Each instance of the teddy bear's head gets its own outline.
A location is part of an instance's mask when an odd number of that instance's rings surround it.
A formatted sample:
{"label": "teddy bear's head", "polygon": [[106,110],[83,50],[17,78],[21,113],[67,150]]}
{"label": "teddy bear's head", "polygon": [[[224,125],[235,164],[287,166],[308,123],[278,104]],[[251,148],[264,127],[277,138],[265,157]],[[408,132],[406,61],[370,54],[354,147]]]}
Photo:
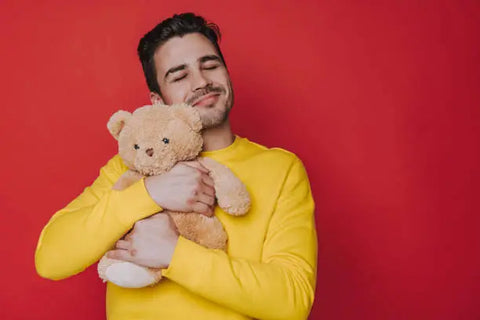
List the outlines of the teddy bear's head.
{"label": "teddy bear's head", "polygon": [[203,143],[202,137],[200,132],[202,128],[198,112],[192,107],[184,104],[170,106],[156,105],[149,105],[137,109],[132,113],[125,111],[119,111],[112,115],[107,126],[114,138],[118,140],[120,156],[128,167],[144,175],[156,175],[166,172],[179,161],[192,160],[200,153]]}

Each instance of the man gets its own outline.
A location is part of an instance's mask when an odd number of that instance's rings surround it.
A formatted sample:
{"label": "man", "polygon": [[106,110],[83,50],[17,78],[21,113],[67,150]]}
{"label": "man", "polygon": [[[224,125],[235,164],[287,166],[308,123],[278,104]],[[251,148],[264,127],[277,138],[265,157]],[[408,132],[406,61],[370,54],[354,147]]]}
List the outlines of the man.
{"label": "man", "polygon": [[[217,43],[218,29],[200,17],[189,13],[177,15],[163,21],[141,39],[138,50],[149,89],[152,103],[172,104],[186,102],[199,110],[203,125],[204,150],[201,155],[210,157],[228,166],[246,184],[252,200],[251,210],[244,217],[231,217],[215,206],[215,197],[208,171],[197,162],[180,163],[164,175],[144,178],[123,191],[111,190],[112,185],[127,169],[117,154],[103,167],[94,183],[65,208],[55,214],[41,233],[36,253],[36,268],[41,276],[52,279],[62,279],[77,273],[94,263],[106,252],[115,246],[108,256],[148,266],[164,268],[162,281],[156,286],[139,289],[126,289],[107,283],[107,314],[109,319],[306,319],[313,303],[316,273],[316,237],[313,211],[314,206],[307,177],[303,165],[295,155],[280,149],[269,149],[232,134],[227,116],[233,105],[233,90],[223,56]],[[224,226],[229,238],[227,253],[205,248],[178,235],[168,215],[155,213],[163,210],[190,211],[208,215],[216,214]],[[118,240],[133,227],[133,231],[123,240]]]}

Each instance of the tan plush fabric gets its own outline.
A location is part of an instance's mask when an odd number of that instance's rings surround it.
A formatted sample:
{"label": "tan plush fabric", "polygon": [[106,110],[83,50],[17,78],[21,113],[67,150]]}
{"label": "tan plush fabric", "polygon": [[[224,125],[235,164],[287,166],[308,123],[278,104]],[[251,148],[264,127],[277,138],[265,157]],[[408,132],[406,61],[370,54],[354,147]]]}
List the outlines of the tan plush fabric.
{"label": "tan plush fabric", "polygon": [[[187,105],[182,104],[169,106],[146,106],[139,108],[132,113],[124,111],[119,111],[112,116],[107,125],[113,137],[118,140],[120,157],[129,168],[112,187],[116,190],[124,190],[145,176],[162,174],[171,169],[177,162],[195,159],[201,152],[203,143],[201,132],[201,123],[197,110]],[[227,167],[211,159],[202,158],[201,162],[209,170],[215,185],[216,196],[220,207],[226,212],[232,215],[243,215],[250,209],[250,198],[245,186]],[[168,212],[173,219],[180,234],[184,237],[208,248],[226,250],[227,236],[221,223],[215,216],[210,218],[194,213]],[[98,270],[100,277],[105,281],[110,281],[120,286],[136,288],[154,284],[160,280],[161,276],[160,270],[140,267],[128,262],[110,259],[104,256],[99,263]]]}

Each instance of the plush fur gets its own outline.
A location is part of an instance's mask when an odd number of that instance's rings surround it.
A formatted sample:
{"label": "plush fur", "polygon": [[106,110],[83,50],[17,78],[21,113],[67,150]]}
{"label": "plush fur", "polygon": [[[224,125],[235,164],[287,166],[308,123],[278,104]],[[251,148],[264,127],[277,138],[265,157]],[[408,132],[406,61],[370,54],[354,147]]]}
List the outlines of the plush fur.
{"label": "plush fur", "polygon": [[[172,168],[177,162],[196,159],[202,149],[201,122],[197,111],[188,105],[182,104],[170,106],[146,106],[139,108],[132,113],[121,111],[116,112],[108,122],[107,127],[114,138],[118,140],[120,156],[129,169],[112,187],[118,191],[126,188],[144,176],[163,174]],[[209,158],[199,158],[202,164],[210,170],[210,175],[214,182],[218,205],[226,212],[233,215],[244,215],[250,208],[250,199],[245,186],[227,167]],[[227,236],[220,221],[215,217],[208,217],[195,213],[169,212],[168,213],[175,223],[180,235],[209,248],[226,250]],[[98,273],[103,280],[112,282],[122,287],[133,288],[145,287],[157,283],[161,278],[161,270],[141,266],[128,262],[108,258],[104,255],[98,265]]]}

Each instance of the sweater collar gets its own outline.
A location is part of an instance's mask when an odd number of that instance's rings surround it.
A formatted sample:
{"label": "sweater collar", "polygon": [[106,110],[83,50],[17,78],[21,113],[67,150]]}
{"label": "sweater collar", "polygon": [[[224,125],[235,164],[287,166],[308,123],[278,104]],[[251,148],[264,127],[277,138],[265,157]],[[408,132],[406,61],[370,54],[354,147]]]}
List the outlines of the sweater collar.
{"label": "sweater collar", "polygon": [[237,153],[238,149],[241,147],[242,143],[245,138],[242,138],[236,135],[235,134],[235,138],[233,142],[228,146],[224,148],[216,150],[210,151],[202,151],[200,154],[201,157],[209,157],[213,159],[221,161],[222,160],[227,160],[228,157]]}

